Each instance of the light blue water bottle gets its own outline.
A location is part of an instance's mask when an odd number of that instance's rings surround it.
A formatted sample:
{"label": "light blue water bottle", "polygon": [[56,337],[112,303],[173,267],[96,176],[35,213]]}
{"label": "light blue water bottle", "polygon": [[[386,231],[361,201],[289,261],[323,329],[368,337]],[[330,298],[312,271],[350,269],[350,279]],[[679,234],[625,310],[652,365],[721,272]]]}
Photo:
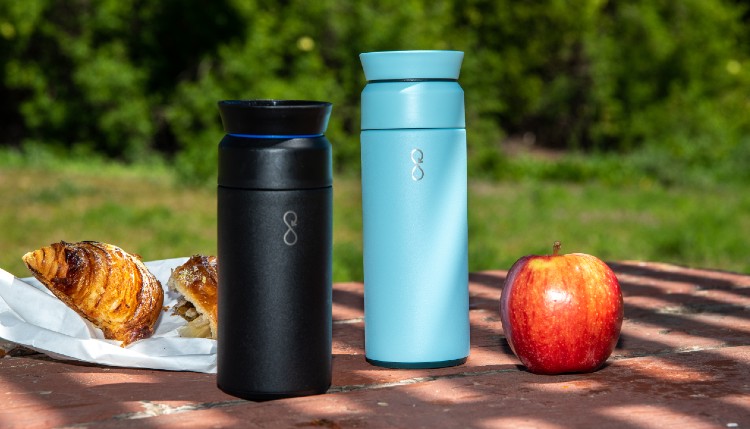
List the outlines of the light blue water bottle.
{"label": "light blue water bottle", "polygon": [[460,51],[394,51],[363,53],[360,57],[368,83],[362,92],[361,144],[364,253],[365,345],[367,361],[375,365],[393,368],[434,368],[463,364],[469,355],[467,172],[464,93],[457,81],[463,56]]}

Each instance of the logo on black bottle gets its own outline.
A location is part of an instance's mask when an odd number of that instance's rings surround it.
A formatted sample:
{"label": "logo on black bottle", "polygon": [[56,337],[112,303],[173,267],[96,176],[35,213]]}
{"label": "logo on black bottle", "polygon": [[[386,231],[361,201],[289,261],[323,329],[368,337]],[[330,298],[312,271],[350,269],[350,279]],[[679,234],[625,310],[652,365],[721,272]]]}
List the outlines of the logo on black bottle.
{"label": "logo on black bottle", "polygon": [[298,237],[294,229],[297,225],[297,216],[296,212],[290,210],[285,212],[283,216],[283,220],[288,229],[285,233],[283,237],[284,243],[289,246],[293,246],[297,243]]}
{"label": "logo on black bottle", "polygon": [[424,170],[422,169],[421,164],[423,163],[424,157],[423,150],[416,148],[411,151],[411,160],[414,165],[411,171],[411,176],[414,181],[419,181],[423,179],[425,174]]}

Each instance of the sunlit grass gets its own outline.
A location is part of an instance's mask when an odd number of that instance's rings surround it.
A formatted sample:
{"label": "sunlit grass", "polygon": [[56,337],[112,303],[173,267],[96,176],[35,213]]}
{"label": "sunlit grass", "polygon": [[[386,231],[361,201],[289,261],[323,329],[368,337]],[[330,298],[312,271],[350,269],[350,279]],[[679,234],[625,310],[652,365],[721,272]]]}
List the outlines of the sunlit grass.
{"label": "sunlit grass", "polygon": [[561,184],[546,182],[474,184],[470,193],[470,259],[473,269],[508,268],[520,256],[531,253],[546,254],[551,252],[552,243],[557,240],[563,242],[563,252],[580,252],[593,254],[605,260],[652,260],[701,267],[750,272],[748,237],[750,233],[750,196],[739,187],[716,187],[698,189],[650,187],[616,187],[597,184]]}
{"label": "sunlit grass", "polygon": [[[750,195],[737,185],[716,185],[699,188],[630,185],[622,187],[597,183],[563,183],[535,181],[503,182],[469,181],[470,270],[507,269],[519,257],[532,253],[549,253],[554,240],[563,241],[563,252],[582,252],[596,255],[606,260],[649,260],[750,273],[750,247],[747,242],[750,232]],[[11,163],[0,168],[0,267],[19,276],[29,275],[20,258],[26,252],[56,241],[98,240],[115,244],[148,260],[216,252],[216,195],[213,187],[200,188],[180,186],[168,167],[148,168],[128,168],[104,164],[43,166],[15,165]],[[362,280],[361,194],[359,182],[355,176],[336,176],[334,188],[334,281]]]}
{"label": "sunlit grass", "polygon": [[0,266],[16,275],[26,275],[27,271],[19,258],[26,252],[60,240],[70,241],[93,240],[115,244],[148,260],[215,252],[215,194],[205,189],[185,189],[177,187],[169,175],[157,172],[126,173],[94,168],[89,172],[48,169],[5,168],[0,173],[0,198],[4,203],[0,212],[0,225],[3,241]]}

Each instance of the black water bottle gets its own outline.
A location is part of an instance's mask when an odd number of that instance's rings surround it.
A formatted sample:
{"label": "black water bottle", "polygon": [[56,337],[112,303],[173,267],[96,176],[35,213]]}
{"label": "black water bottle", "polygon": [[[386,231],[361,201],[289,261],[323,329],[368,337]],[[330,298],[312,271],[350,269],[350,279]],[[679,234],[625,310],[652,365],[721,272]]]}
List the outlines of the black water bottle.
{"label": "black water bottle", "polygon": [[264,400],[324,393],[331,384],[332,332],[332,169],[331,146],[324,135],[332,107],[328,102],[280,100],[219,101],[219,109],[226,134],[219,144],[218,205],[218,332],[217,385],[226,393],[249,400]]}

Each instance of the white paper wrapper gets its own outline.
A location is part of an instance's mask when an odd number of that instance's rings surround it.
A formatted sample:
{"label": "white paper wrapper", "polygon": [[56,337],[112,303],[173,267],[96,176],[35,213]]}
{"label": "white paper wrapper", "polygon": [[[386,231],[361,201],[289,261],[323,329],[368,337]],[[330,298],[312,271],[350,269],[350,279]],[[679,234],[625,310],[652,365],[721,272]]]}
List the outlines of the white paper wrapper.
{"label": "white paper wrapper", "polygon": [[153,337],[134,342],[125,348],[120,347],[120,342],[104,339],[102,332],[58,299],[33,277],[19,279],[0,268],[0,337],[28,347],[57,359],[69,359],[111,366],[216,373],[216,340],[209,339],[180,337],[177,330],[187,323],[183,318],[172,314],[172,309],[177,302],[177,294],[167,290],[167,281],[173,269],[187,261],[187,257],[146,262],[148,268],[161,283],[165,292],[164,303],[170,310],[161,312]]}

